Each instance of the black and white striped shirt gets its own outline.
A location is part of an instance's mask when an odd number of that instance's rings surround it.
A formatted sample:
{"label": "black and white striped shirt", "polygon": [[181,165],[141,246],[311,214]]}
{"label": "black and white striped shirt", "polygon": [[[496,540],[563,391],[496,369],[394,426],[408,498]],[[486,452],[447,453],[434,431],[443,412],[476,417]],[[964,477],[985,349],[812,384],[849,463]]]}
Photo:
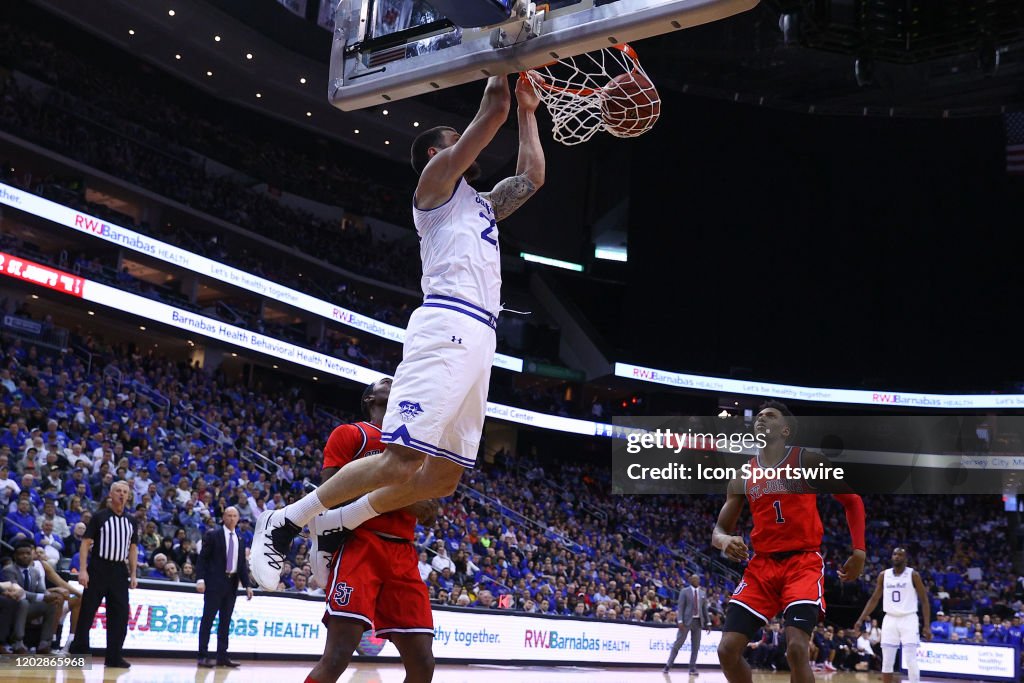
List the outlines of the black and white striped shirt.
{"label": "black and white striped shirt", "polygon": [[94,540],[89,558],[90,564],[98,559],[115,562],[126,562],[129,557],[130,545],[138,543],[138,536],[134,518],[124,514],[118,515],[108,508],[95,513],[82,537]]}

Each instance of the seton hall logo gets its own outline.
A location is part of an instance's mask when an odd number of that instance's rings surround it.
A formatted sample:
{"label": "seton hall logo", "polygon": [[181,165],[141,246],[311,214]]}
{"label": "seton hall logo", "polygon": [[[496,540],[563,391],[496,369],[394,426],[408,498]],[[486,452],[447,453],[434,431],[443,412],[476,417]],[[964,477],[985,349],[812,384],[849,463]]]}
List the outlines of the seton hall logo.
{"label": "seton hall logo", "polygon": [[334,592],[333,601],[340,606],[347,606],[350,600],[354,589],[350,587],[344,582],[340,582],[336,584]]}
{"label": "seton hall logo", "polygon": [[421,406],[418,402],[406,401],[399,402],[400,419],[401,418],[403,422],[409,422],[411,421],[424,412]]}

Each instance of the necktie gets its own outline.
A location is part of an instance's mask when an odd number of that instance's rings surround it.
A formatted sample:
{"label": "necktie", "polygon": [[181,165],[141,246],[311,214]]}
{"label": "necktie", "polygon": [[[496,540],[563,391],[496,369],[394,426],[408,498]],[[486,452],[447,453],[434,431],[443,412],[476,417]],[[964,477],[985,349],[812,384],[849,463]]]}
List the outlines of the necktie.
{"label": "necktie", "polygon": [[232,573],[235,571],[234,566],[236,558],[234,539],[234,533],[229,530],[228,539],[227,562],[227,573]]}
{"label": "necktie", "polygon": [[699,618],[699,609],[698,590],[694,586],[693,591],[694,612],[693,614],[694,618]]}
{"label": "necktie", "polygon": [[27,591],[30,587],[30,582],[28,570],[27,568],[23,569],[24,583],[24,587]]}

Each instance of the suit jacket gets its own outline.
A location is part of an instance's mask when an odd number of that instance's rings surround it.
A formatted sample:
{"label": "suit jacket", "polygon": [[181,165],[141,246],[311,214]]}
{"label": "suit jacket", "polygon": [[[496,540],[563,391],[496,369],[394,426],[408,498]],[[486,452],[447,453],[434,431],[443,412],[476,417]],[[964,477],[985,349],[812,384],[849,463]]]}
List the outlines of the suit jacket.
{"label": "suit jacket", "polygon": [[765,627],[763,630],[763,635],[759,645],[765,647],[769,647],[773,646],[785,650],[786,648],[785,632],[781,630],[773,633],[769,628]]}
{"label": "suit jacket", "polygon": [[236,549],[237,557],[235,566],[236,572],[230,581],[226,573],[227,547],[223,526],[217,526],[212,530],[206,533],[196,567],[196,578],[204,580],[207,594],[211,592],[220,593],[227,591],[235,592],[240,584],[244,587],[249,587],[249,578],[248,567],[245,555],[245,545],[236,528],[235,535],[237,542]]}
{"label": "suit jacket", "polygon": [[[679,623],[689,624],[692,620],[694,611],[693,594],[693,587],[688,585],[681,589],[678,601],[677,618]],[[703,588],[698,588],[698,602],[697,609],[700,620],[700,626],[703,628],[709,627],[711,623],[706,593]]]}
{"label": "suit jacket", "polygon": [[24,588],[26,592],[26,596],[29,601],[38,601],[39,597],[46,594],[45,575],[38,561],[34,560],[28,568],[28,574],[29,580],[26,585],[22,568],[16,563],[9,564],[4,570],[4,580],[11,581]]}

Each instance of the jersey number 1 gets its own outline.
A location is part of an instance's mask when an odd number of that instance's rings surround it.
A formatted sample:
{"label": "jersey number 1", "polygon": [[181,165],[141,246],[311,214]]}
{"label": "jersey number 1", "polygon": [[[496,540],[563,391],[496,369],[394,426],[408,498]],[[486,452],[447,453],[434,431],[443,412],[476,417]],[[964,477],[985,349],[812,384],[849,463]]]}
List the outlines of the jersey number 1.
{"label": "jersey number 1", "polygon": [[777,500],[773,502],[773,506],[776,512],[777,517],[776,519],[776,523],[781,524],[786,522],[782,514],[781,505],[781,501]]}

